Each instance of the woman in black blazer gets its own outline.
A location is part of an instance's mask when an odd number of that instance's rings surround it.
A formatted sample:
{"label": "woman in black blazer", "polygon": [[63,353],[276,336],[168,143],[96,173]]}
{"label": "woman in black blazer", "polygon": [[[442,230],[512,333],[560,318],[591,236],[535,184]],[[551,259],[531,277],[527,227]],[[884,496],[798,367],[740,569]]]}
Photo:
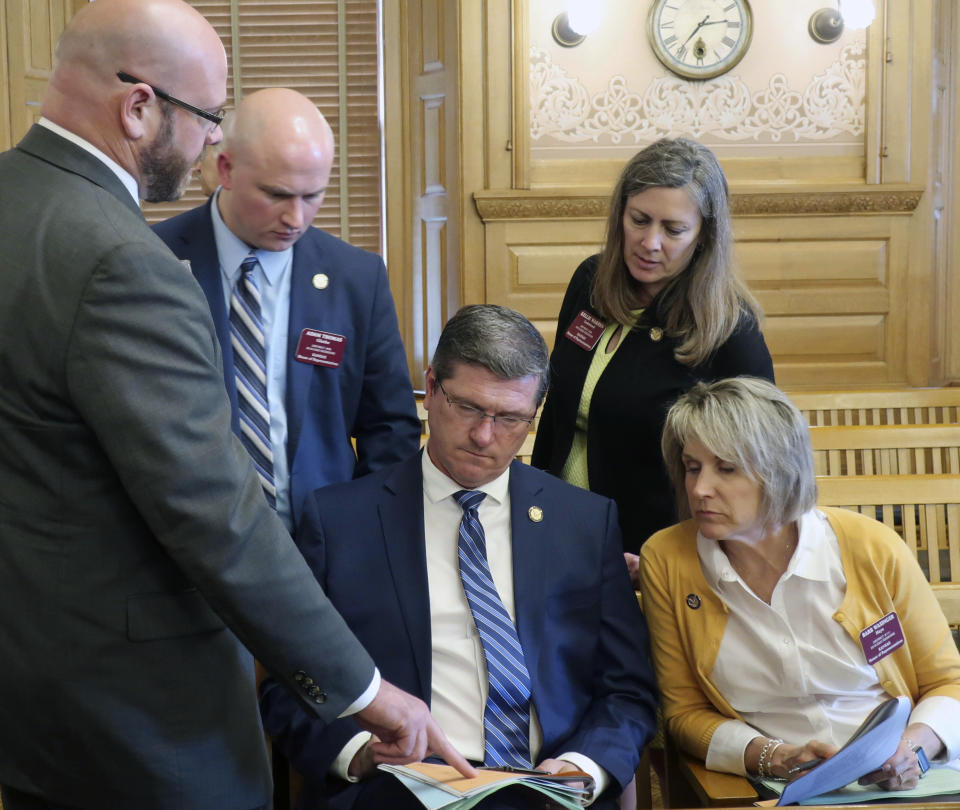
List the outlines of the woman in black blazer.
{"label": "woman in black blazer", "polygon": [[774,381],[772,361],[759,327],[759,309],[751,294],[733,272],[727,182],[712,151],[688,139],[657,140],[628,162],[613,192],[603,252],[584,261],[575,272],[563,300],[551,363],[551,385],[539,424],[532,459],[533,464],[582,487],[610,497],[618,504],[626,559],[635,583],[638,548],[652,533],[677,521],[673,497],[660,455],[660,438],[667,410],[677,397],[698,381],[750,374]]}

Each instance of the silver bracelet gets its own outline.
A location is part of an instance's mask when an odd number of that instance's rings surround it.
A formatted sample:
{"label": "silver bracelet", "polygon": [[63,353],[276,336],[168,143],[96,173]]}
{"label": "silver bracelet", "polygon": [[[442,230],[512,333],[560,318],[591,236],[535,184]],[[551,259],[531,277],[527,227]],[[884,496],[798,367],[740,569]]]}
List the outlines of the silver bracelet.
{"label": "silver bracelet", "polygon": [[776,744],[769,751],[766,763],[766,769],[769,779],[782,780],[785,778],[776,776],[772,771],[772,761],[774,754],[779,747],[784,744],[784,740],[778,740]]}
{"label": "silver bracelet", "polygon": [[758,761],[758,775],[761,779],[770,778],[774,778],[772,773],[769,768],[771,758],[773,753],[784,741],[778,738],[768,738],[760,753]]}

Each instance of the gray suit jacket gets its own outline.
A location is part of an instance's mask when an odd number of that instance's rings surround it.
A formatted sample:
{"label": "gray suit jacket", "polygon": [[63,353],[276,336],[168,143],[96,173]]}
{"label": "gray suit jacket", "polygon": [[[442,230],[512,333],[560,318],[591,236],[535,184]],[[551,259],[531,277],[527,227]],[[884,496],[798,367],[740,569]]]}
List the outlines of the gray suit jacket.
{"label": "gray suit jacket", "polygon": [[374,665],[332,608],[276,515],[267,506],[246,453],[232,433],[218,342],[204,297],[193,278],[146,225],[135,203],[114,175],[94,157],[50,131],[36,125],[16,148],[0,156],[0,268],[0,778],[0,782],[71,806],[105,808],[251,808],[269,802],[270,778],[258,719],[250,650],[323,721],[331,721],[367,687]]}

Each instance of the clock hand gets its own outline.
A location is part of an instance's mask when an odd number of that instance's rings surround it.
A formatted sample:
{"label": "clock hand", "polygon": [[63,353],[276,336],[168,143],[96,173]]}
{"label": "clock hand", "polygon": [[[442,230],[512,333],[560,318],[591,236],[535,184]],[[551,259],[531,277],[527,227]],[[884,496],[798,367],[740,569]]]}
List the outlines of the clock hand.
{"label": "clock hand", "polygon": [[696,33],[706,24],[708,19],[710,15],[708,13],[704,18],[695,28],[683,43],[684,47]]}

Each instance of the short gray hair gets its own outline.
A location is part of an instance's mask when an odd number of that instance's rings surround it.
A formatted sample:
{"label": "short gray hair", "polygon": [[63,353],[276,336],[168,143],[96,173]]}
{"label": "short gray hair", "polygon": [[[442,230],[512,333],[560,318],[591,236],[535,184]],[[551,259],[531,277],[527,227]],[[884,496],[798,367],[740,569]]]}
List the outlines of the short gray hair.
{"label": "short gray hair", "polygon": [[526,317],[511,309],[499,305],[484,304],[465,306],[449,319],[440,336],[431,364],[436,379],[440,382],[454,376],[456,363],[465,363],[483,367],[503,380],[513,380],[535,375],[539,377],[536,405],[540,405],[545,395],[549,380],[549,355],[547,347],[540,333]]}
{"label": "short gray hair", "polygon": [[684,447],[690,440],[697,440],[718,457],[739,467],[761,485],[760,520],[767,526],[789,523],[816,505],[817,492],[808,427],[805,419],[784,393],[764,379],[742,376],[708,383],[697,383],[677,400],[668,412],[661,445],[664,460],[676,493],[682,515],[686,515],[685,471],[682,456]]}

